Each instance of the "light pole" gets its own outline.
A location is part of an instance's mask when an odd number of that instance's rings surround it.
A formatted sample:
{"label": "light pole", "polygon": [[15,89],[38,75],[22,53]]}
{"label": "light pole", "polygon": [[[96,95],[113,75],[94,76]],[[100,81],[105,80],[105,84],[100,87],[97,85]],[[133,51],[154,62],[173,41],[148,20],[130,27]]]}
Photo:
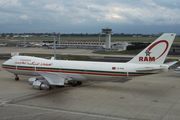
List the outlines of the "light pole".
{"label": "light pole", "polygon": [[24,47],[26,45],[26,41],[25,32],[24,35]]}
{"label": "light pole", "polygon": [[100,49],[100,35],[102,34],[98,33],[99,37],[99,51]]}
{"label": "light pole", "polygon": [[61,34],[59,32],[59,49],[60,47],[60,36]]}
{"label": "light pole", "polygon": [[54,38],[54,60],[56,60],[56,41],[55,36],[56,38],[55,33],[56,32],[52,33],[52,35]]}
{"label": "light pole", "polygon": [[54,35],[54,60],[56,60],[56,40]]}

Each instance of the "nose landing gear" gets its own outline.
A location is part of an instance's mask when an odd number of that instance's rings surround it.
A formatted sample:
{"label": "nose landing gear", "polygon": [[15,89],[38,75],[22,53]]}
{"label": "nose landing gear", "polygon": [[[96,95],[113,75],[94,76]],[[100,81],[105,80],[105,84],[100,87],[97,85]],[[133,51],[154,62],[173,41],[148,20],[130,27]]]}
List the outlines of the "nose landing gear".
{"label": "nose landing gear", "polygon": [[16,78],[15,76],[15,81],[18,81],[19,79],[18,75],[16,74],[15,73]]}

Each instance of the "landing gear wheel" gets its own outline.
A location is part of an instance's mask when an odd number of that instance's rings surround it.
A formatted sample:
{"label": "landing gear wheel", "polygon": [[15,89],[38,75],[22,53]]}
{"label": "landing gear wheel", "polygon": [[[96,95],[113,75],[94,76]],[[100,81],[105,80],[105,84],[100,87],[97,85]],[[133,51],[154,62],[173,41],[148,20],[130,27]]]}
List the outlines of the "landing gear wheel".
{"label": "landing gear wheel", "polygon": [[81,81],[77,81],[77,85],[82,85],[82,82]]}
{"label": "landing gear wheel", "polygon": [[16,77],[15,78],[16,81],[20,80],[19,79],[18,75],[15,74]]}
{"label": "landing gear wheel", "polygon": [[16,77],[15,80],[18,81],[19,79],[19,77]]}
{"label": "landing gear wheel", "polygon": [[77,86],[77,82],[73,82],[72,84],[72,88],[73,87]]}
{"label": "landing gear wheel", "polygon": [[55,86],[58,88],[63,88],[64,86],[65,85],[61,86]]}
{"label": "landing gear wheel", "polygon": [[51,85],[49,88],[49,90],[54,89]]}

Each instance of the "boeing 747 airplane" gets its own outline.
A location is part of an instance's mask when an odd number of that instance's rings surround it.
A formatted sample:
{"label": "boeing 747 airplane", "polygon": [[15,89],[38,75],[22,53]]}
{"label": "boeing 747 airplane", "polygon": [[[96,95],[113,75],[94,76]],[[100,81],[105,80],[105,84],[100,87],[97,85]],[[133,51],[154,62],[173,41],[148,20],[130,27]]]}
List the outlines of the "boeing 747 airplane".
{"label": "boeing 747 airplane", "polygon": [[66,84],[71,84],[72,86],[81,85],[83,80],[115,80],[119,79],[123,77],[131,77],[148,75],[162,72],[167,71],[171,64],[163,64],[171,46],[176,35],[177,34],[171,33],[165,33],[158,38],[142,51],[127,63],[100,62],[77,61],[63,60],[50,60],[36,57],[24,56],[14,56],[2,64],[2,67],[6,70],[12,73],[16,76],[14,80],[19,80],[18,75],[23,75],[36,76],[31,78],[27,81],[32,85],[34,89],[46,90],[51,88],[51,86],[63,86]]}

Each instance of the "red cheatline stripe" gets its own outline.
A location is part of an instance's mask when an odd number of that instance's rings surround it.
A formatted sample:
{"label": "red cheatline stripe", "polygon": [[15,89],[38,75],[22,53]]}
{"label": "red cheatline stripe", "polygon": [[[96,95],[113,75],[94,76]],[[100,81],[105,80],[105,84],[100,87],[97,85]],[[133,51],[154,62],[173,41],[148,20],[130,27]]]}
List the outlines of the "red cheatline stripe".
{"label": "red cheatline stripe", "polygon": [[125,74],[114,74],[102,73],[87,73],[85,74],[94,75],[99,75],[112,76],[128,76]]}
{"label": "red cheatline stripe", "polygon": [[[101,73],[94,73],[86,72],[82,72],[68,71],[61,71],[62,74],[63,73],[67,73],[78,74],[82,74],[95,75],[99,75],[112,76],[127,76],[127,74],[115,74]],[[38,71],[51,72],[60,72],[60,71],[44,70],[36,70]],[[133,74],[135,75],[132,74],[128,76],[142,76],[145,74],[139,74],[141,75]]]}
{"label": "red cheatline stripe", "polygon": [[35,69],[22,68],[17,68],[17,70],[22,70],[31,71],[35,71]]}
{"label": "red cheatline stripe", "polygon": [[81,72],[69,71],[60,71],[63,73],[68,73],[81,74],[85,74],[85,72]]}
{"label": "red cheatline stripe", "polygon": [[46,70],[40,69],[36,69],[36,71],[49,72],[60,72],[62,71],[54,70]]}
{"label": "red cheatline stripe", "polygon": [[[126,74],[117,74],[103,73],[96,73],[86,72],[82,72],[68,71],[53,70],[45,70],[41,69],[37,69],[36,70],[37,71],[48,72],[57,72],[66,73],[79,74],[83,74],[94,75],[98,75],[113,76],[126,76],[128,75]],[[18,70],[35,71],[34,69],[20,68],[17,68]],[[135,74],[130,74],[128,76],[142,76],[146,74],[137,74],[139,75]],[[16,69],[16,68],[10,67],[4,67],[3,65],[3,68],[8,69]]]}
{"label": "red cheatline stripe", "polygon": [[1,66],[5,69],[17,69],[14,67],[9,67]]}

